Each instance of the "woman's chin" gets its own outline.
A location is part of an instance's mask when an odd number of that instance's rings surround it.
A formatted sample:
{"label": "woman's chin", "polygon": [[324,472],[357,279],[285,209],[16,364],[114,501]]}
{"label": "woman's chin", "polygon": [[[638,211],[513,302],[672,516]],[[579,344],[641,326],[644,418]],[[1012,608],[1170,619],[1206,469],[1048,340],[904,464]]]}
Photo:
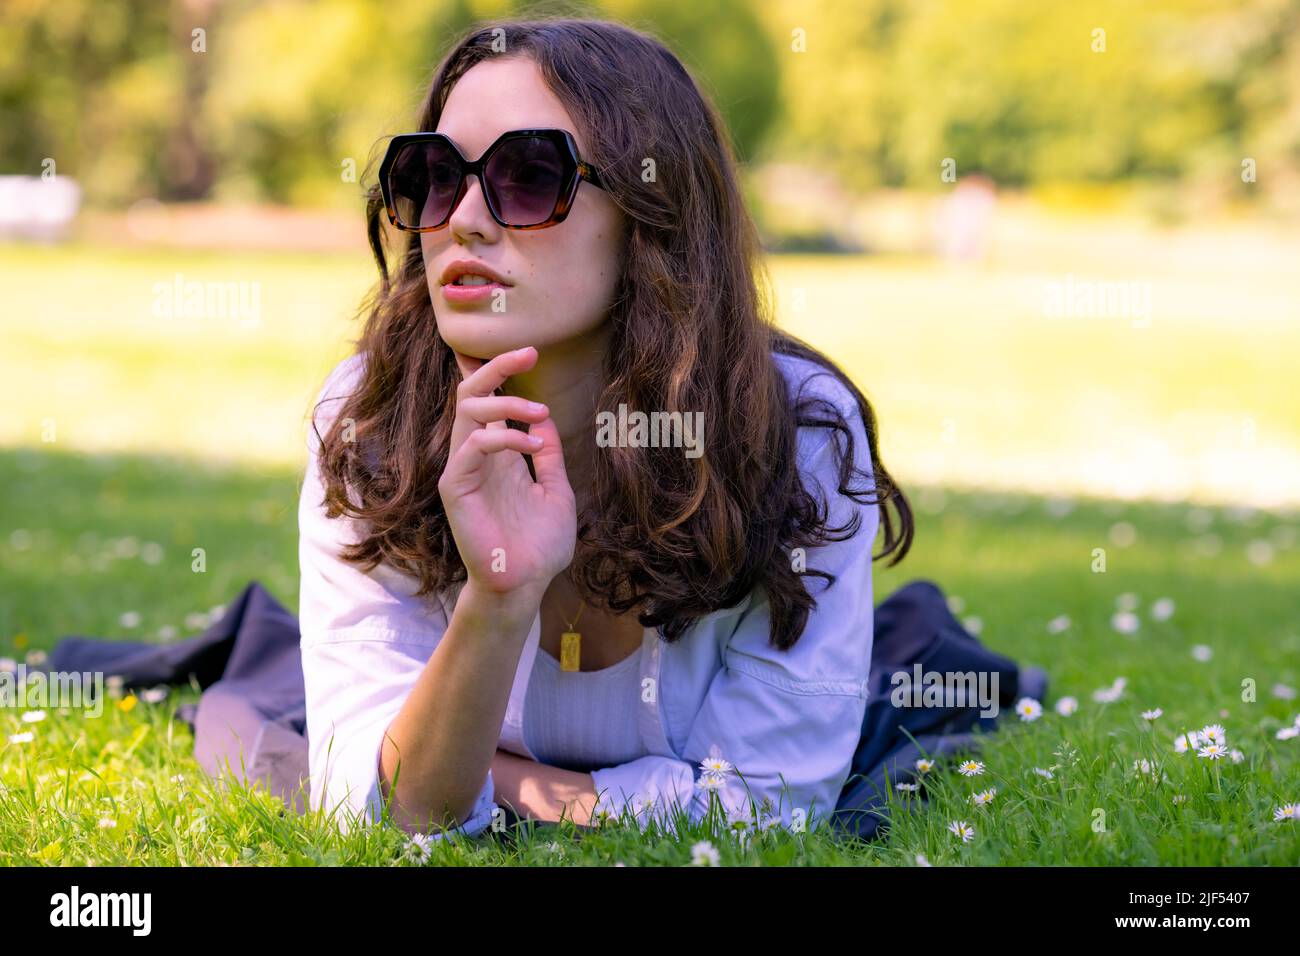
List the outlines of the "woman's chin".
{"label": "woman's chin", "polygon": [[506,352],[531,346],[544,353],[550,350],[567,350],[600,331],[600,324],[591,325],[574,322],[572,316],[552,317],[516,312],[506,314],[485,312],[480,314],[435,315],[440,335],[447,345],[459,353],[486,361]]}
{"label": "woman's chin", "polygon": [[523,332],[526,323],[520,323],[517,316],[511,318],[510,324],[513,328],[502,328],[499,318],[496,322],[486,316],[473,318],[469,321],[459,317],[450,322],[439,322],[439,333],[448,346],[461,354],[486,361],[506,352],[529,345],[539,345],[534,341],[526,341]]}

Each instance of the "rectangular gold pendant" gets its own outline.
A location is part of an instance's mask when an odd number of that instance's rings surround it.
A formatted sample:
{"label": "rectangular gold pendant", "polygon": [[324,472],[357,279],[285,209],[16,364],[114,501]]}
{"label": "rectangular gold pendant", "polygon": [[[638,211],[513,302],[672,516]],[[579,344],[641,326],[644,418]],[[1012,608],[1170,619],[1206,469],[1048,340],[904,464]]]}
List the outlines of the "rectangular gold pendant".
{"label": "rectangular gold pendant", "polygon": [[581,636],[579,632],[564,632],[561,636],[561,653],[560,662],[562,671],[579,671],[580,644]]}

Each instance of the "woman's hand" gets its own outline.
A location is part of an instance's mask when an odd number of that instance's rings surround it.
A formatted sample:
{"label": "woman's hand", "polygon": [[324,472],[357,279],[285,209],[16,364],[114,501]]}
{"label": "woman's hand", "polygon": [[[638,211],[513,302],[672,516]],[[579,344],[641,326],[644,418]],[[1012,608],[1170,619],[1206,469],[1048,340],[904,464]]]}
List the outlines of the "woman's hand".
{"label": "woman's hand", "polygon": [[[539,358],[536,348],[529,347],[501,354],[486,363],[455,353],[462,375],[447,464],[437,486],[471,586],[482,592],[525,597],[538,602],[552,579],[572,562],[576,541],[576,499],[568,480],[558,431],[545,405],[514,396],[498,396],[493,394],[510,376],[531,369]],[[529,433],[507,427],[506,418],[530,423]],[[531,477],[524,455],[531,455],[537,481]]]}

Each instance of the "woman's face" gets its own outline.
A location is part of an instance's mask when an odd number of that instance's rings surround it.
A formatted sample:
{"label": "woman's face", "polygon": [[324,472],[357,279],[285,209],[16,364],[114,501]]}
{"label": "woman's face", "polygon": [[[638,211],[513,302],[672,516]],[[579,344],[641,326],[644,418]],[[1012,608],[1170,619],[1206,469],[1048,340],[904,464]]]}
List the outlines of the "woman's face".
{"label": "woman's face", "polygon": [[[478,177],[468,177],[465,194],[445,227],[419,235],[433,308],[441,337],[456,351],[483,360],[526,345],[535,345],[544,358],[547,346],[587,336],[605,322],[614,295],[621,259],[622,213],[607,194],[584,180],[579,184],[571,210],[564,222],[541,230],[517,230],[500,227],[489,213]],[[505,130],[557,127],[573,133],[580,157],[587,159],[585,139],[559,100],[547,87],[536,63],[525,56],[485,60],[468,70],[451,89],[436,132],[447,133],[468,160],[476,160]],[[441,277],[448,264],[460,258],[481,262],[512,283],[498,296],[486,296],[473,301],[456,301],[445,293]]]}

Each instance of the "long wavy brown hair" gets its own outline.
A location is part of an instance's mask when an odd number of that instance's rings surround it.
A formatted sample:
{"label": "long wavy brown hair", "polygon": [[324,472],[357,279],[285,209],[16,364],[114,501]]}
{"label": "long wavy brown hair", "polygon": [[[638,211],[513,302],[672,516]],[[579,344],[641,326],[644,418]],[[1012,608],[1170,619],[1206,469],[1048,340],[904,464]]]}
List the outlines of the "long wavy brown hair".
{"label": "long wavy brown hair", "polygon": [[[828,526],[829,504],[807,491],[795,465],[798,427],[832,429],[839,461],[839,491],[861,504],[880,504],[882,549],[873,559],[901,560],[911,546],[914,524],[910,506],[879,458],[875,417],[865,396],[831,360],[772,324],[770,279],[762,262],[759,234],[743,202],[732,145],[720,117],[676,56],[654,37],[612,21],[553,18],[505,21],[473,27],[459,39],[438,66],[419,116],[419,130],[435,130],[452,85],[473,65],[493,55],[530,56],[586,137],[586,160],[600,169],[606,191],[626,215],[624,266],[608,321],[613,323],[598,409],[703,411],[712,437],[698,459],[666,447],[608,448],[596,453],[594,422],[590,444],[596,474],[591,507],[579,516],[577,544],[569,575],[586,601],[618,615],[635,610],[641,623],[674,640],[698,617],[734,604],[762,584],[770,601],[771,641],[783,650],[795,645],[816,602],[802,578],[833,576],[813,568],[796,570],[792,551],[857,534],[860,514],[846,525]],[[384,561],[419,578],[422,596],[467,578],[436,486],[446,464],[460,373],[434,315],[418,235],[409,232],[391,273],[385,256],[383,201],[377,183],[368,189],[367,234],[381,277],[361,310],[370,310],[356,349],[366,353],[364,374],[321,441],[320,465],[328,516],[348,515],[368,523],[366,536],[340,555],[369,569]],[[792,401],[773,352],[811,360],[843,382],[856,400],[868,440],[875,486],[854,466],[853,431],[835,404],[801,394]],[[660,176],[643,181],[642,157],[655,157]],[[494,52],[495,29],[503,30],[508,54]],[[341,436],[341,420],[350,419],[351,436]]]}

